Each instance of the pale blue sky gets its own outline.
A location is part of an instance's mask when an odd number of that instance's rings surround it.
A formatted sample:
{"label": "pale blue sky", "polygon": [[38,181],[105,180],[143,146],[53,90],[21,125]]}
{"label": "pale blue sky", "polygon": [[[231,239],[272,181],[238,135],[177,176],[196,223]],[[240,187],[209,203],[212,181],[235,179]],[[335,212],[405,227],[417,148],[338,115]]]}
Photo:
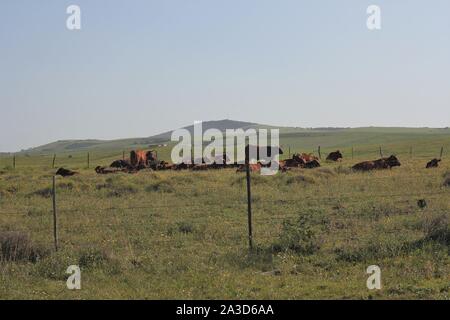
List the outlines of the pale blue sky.
{"label": "pale blue sky", "polygon": [[[129,0],[52,0],[1,0],[0,5],[0,106],[1,110],[0,151],[13,151],[61,139],[99,138],[105,139],[147,136],[202,120],[231,119],[278,125],[310,127],[323,126],[421,126],[444,127],[450,125],[450,2],[446,0],[370,0],[279,0]],[[82,12],[82,31],[66,30],[66,7],[71,4],[80,5]],[[372,3],[382,8],[382,30],[373,32],[366,28],[366,8]]]}

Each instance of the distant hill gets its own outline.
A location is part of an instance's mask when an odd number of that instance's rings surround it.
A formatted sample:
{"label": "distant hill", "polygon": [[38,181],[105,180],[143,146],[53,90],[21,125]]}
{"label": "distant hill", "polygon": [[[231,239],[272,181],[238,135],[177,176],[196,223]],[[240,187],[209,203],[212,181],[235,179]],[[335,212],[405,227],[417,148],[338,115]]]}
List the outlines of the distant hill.
{"label": "distant hill", "polygon": [[[157,135],[143,138],[133,138],[114,140],[61,140],[26,150],[22,151],[22,153],[53,153],[70,152],[95,150],[104,149],[123,149],[140,148],[167,143],[171,141],[171,135],[172,131],[168,131]],[[227,129],[237,129],[241,128],[245,130],[252,128],[269,128],[271,127],[254,123],[230,120],[226,119],[227,120],[209,121],[202,122],[203,131],[213,128],[220,130],[223,132]],[[193,134],[194,126],[190,125],[182,128],[186,129]]]}
{"label": "distant hill", "polygon": [[[203,132],[209,129],[217,129],[223,132],[227,129],[238,129],[240,128],[245,130],[251,128],[258,128],[264,126],[259,124],[247,122],[237,121],[231,120],[225,119],[227,120],[209,121],[203,122],[202,125]],[[167,142],[171,140],[172,130],[164,133],[150,137],[155,141]],[[183,128],[186,129],[193,135],[194,130],[194,126],[191,125]]]}
{"label": "distant hill", "polygon": [[[319,145],[325,151],[355,147],[359,149],[363,147],[376,152],[380,146],[393,148],[385,152],[395,152],[399,150],[397,144],[401,145],[405,153],[409,153],[409,146],[415,146],[415,148],[439,150],[444,145],[446,150],[450,148],[450,128],[414,128],[380,127],[344,128],[325,127],[319,128],[279,127],[248,122],[229,120],[219,120],[217,121],[206,121],[202,123],[203,131],[213,128],[218,129],[223,132],[227,129],[236,129],[241,128],[245,130],[252,128],[258,129],[263,128],[280,128],[280,145],[290,150],[314,152]],[[66,153],[70,155],[80,152],[95,151],[116,151],[152,148],[170,143],[172,130],[150,137],[113,140],[62,140],[20,152],[24,154],[56,154]],[[183,127],[193,134],[194,125]]]}

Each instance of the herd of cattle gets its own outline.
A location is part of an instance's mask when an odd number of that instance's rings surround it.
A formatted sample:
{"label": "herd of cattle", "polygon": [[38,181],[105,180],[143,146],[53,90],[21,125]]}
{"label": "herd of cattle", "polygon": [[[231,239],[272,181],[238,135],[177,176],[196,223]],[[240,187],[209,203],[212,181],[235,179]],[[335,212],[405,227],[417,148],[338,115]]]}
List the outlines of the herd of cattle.
{"label": "herd of cattle", "polygon": [[[134,173],[144,169],[159,170],[187,170],[200,171],[212,169],[235,168],[237,172],[242,172],[246,171],[246,164],[231,163],[227,155],[225,154],[217,156],[213,161],[206,161],[202,158],[201,161],[188,161],[177,164],[169,164],[168,162],[158,160],[157,154],[154,150],[148,151],[135,150],[137,151],[131,151],[129,159],[117,160],[111,163],[109,167],[103,167],[99,166],[94,169],[97,174],[109,174],[121,172]],[[296,168],[303,168],[310,169],[320,167],[319,158],[311,154],[301,153],[303,154],[295,154],[289,159],[278,161],[279,171],[284,172]],[[382,169],[390,169],[394,167],[402,165],[396,156],[392,156],[371,161],[366,161],[356,164],[351,168],[355,171],[366,171]],[[271,162],[264,162],[259,158],[261,147],[257,147],[256,158],[256,163],[250,163],[249,168],[251,172],[259,172],[262,167],[271,167]],[[340,151],[330,152],[325,161],[334,162],[340,161],[344,158]],[[55,174],[65,177],[73,175],[78,173],[73,171],[61,168]],[[426,164],[426,168],[437,168],[441,159],[433,159]],[[272,151],[267,147],[265,153],[269,158]],[[247,145],[246,152],[246,159],[249,159],[249,149]],[[280,148],[277,153],[284,154]]]}

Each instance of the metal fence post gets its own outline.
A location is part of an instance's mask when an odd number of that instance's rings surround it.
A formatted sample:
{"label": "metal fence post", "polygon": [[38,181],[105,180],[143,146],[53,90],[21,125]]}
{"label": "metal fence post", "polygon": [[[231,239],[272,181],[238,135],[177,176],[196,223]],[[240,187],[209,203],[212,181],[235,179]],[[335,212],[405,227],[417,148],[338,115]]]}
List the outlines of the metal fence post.
{"label": "metal fence post", "polygon": [[53,214],[53,230],[54,242],[55,250],[57,253],[58,249],[58,237],[57,222],[57,218],[56,199],[56,176],[53,176],[53,189],[52,194]]}

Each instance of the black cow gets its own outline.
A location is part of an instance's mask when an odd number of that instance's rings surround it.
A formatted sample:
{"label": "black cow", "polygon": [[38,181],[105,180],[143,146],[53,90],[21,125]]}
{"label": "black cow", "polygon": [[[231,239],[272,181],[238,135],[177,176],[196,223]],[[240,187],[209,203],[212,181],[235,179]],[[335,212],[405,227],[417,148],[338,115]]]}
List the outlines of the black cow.
{"label": "black cow", "polygon": [[330,161],[334,161],[335,162],[340,160],[344,158],[343,157],[342,153],[338,150],[339,151],[332,152],[327,156],[326,160]]}
{"label": "black cow", "polygon": [[441,159],[434,159],[430,161],[429,161],[426,166],[426,168],[437,168],[439,165],[439,161],[440,163]]}
{"label": "black cow", "polygon": [[59,175],[63,177],[72,176],[76,174],[78,174],[78,172],[77,172],[62,168],[60,168],[56,171],[55,175]]}

